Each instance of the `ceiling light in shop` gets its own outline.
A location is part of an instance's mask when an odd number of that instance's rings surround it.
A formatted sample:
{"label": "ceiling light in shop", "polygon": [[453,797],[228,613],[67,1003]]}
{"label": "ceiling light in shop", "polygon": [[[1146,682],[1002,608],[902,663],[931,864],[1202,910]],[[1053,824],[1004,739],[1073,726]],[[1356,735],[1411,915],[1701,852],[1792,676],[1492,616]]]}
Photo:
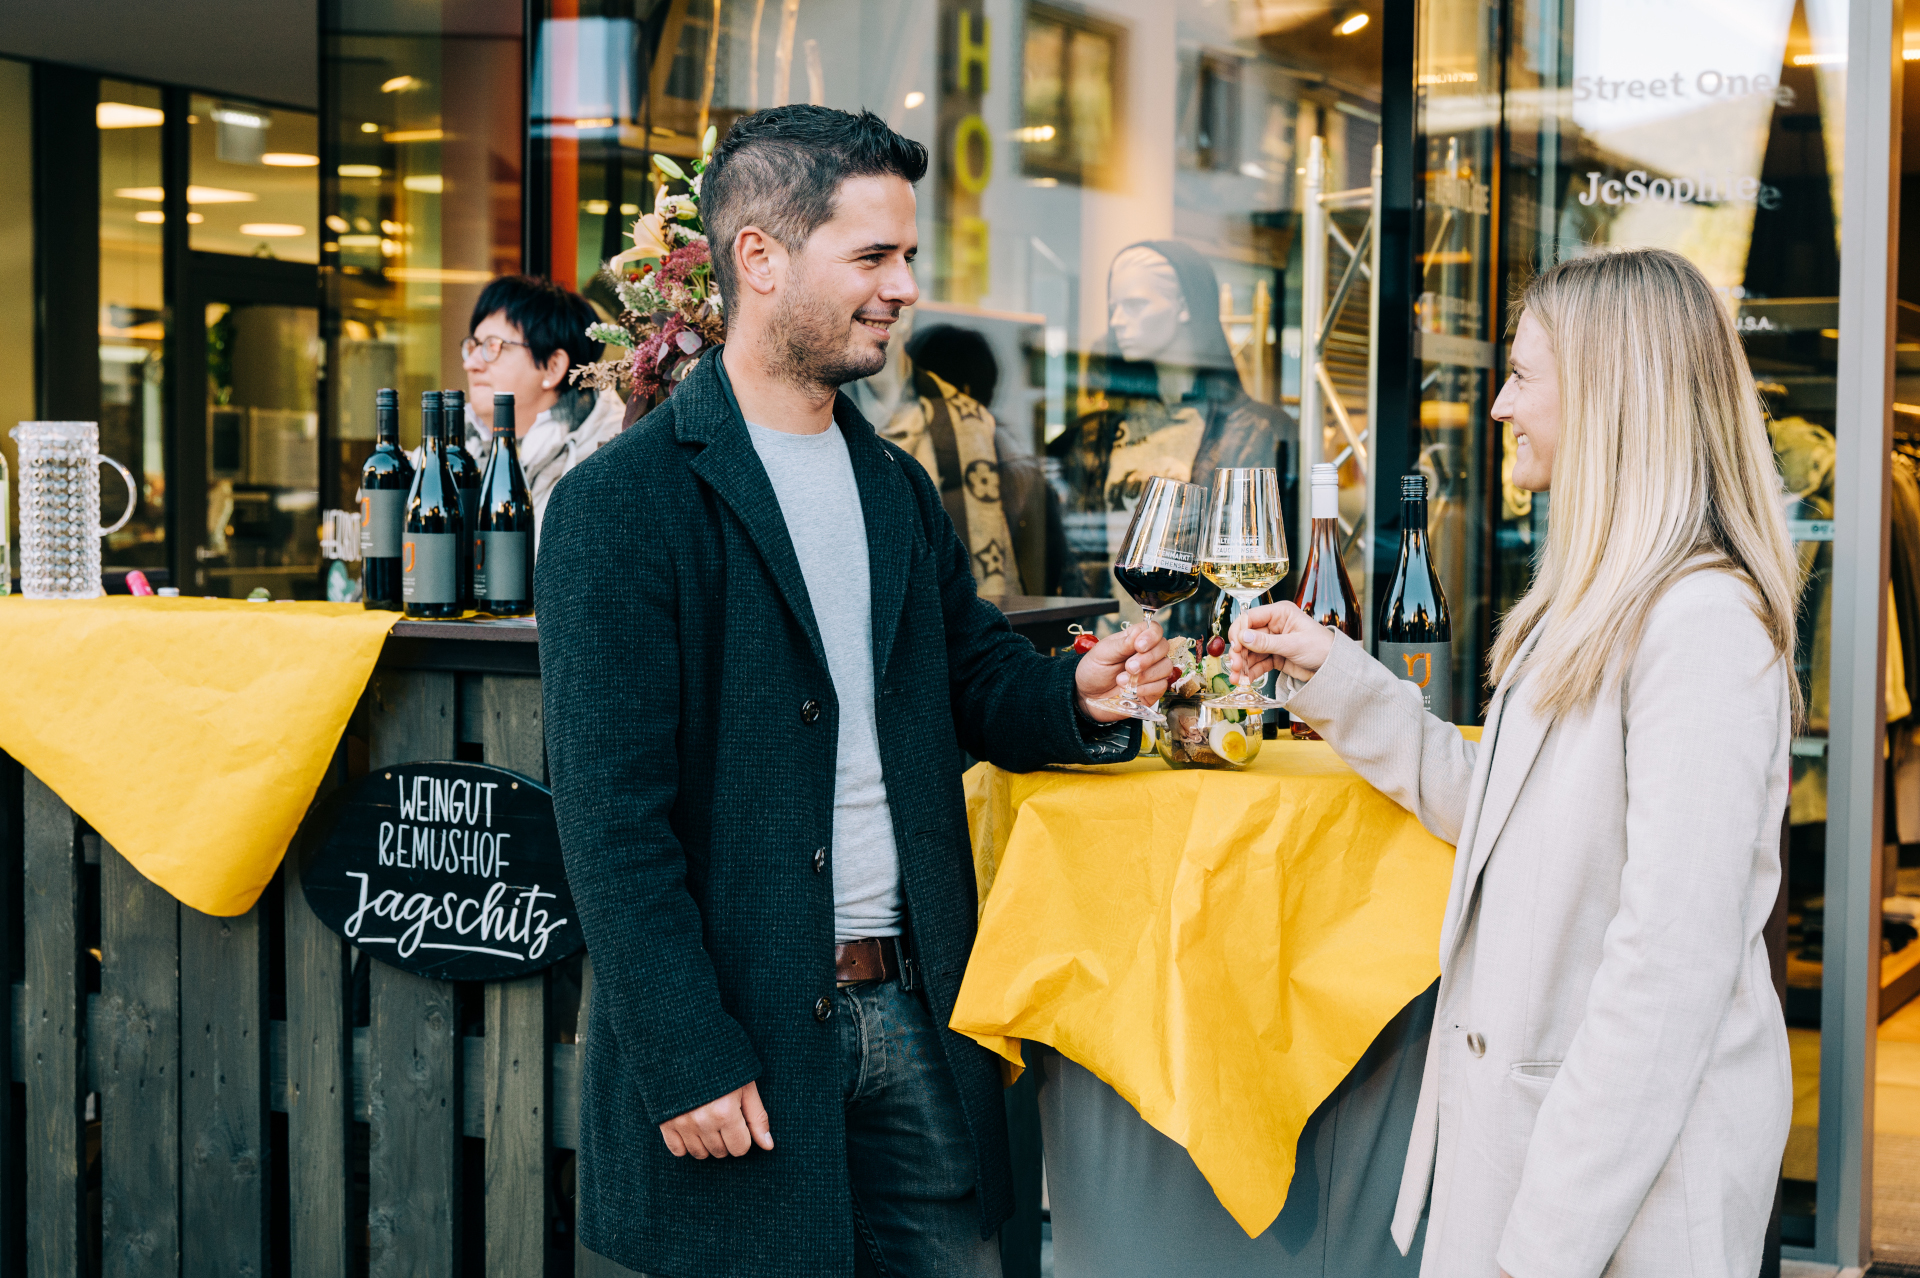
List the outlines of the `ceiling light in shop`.
{"label": "ceiling light in shop", "polygon": [[420,193],[442,194],[444,187],[443,175],[435,174],[409,176],[403,179],[402,185],[407,190]]}
{"label": "ceiling light in shop", "polygon": [[307,233],[306,228],[298,225],[281,223],[247,223],[239,225],[239,234],[266,238],[291,238],[303,236]]}
{"label": "ceiling light in shop", "polygon": [[392,93],[403,92],[417,86],[420,82],[410,75],[402,75],[385,80],[380,87],[381,93]]}
{"label": "ceiling light in shop", "polygon": [[584,211],[593,216],[604,216],[609,212],[610,206],[609,202],[605,200],[588,200],[583,203]]}
{"label": "ceiling light in shop", "polygon": [[106,101],[96,104],[96,126],[101,129],[137,128],[158,126],[164,123],[165,115],[163,110],[119,102]]}
{"label": "ceiling light in shop", "polygon": [[377,123],[369,121],[363,123],[360,127],[360,132],[370,134],[380,132],[380,127]]}
{"label": "ceiling light in shop", "polygon": [[300,153],[276,152],[268,152],[261,155],[261,162],[266,165],[277,167],[313,167],[320,163],[319,156]]}
{"label": "ceiling light in shop", "polygon": [[1369,17],[1365,12],[1353,14],[1340,23],[1334,30],[1334,35],[1351,35],[1365,28],[1369,21]]}
{"label": "ceiling light in shop", "polygon": [[1020,128],[1013,130],[1010,135],[1013,140],[1025,143],[1043,143],[1053,140],[1057,132],[1053,125],[1040,125]]}
{"label": "ceiling light in shop", "polygon": [[608,129],[613,127],[616,121],[611,117],[597,117],[599,118],[576,119],[574,123],[576,128],[583,129]]}
{"label": "ceiling light in shop", "polygon": [[637,203],[623,203],[620,207],[620,211],[622,215],[631,216],[637,215],[640,211]]}
{"label": "ceiling light in shop", "polygon": [[911,110],[920,106],[926,101],[926,93],[919,91],[914,91],[905,95],[904,102],[904,108]]}
{"label": "ceiling light in shop", "polygon": [[406,130],[390,132],[383,135],[383,141],[390,143],[432,142],[441,140],[445,137],[442,129],[430,129]]}
{"label": "ceiling light in shop", "polygon": [[1825,53],[1821,54],[1802,54],[1793,56],[1791,62],[1795,67],[1818,66],[1842,64],[1846,61],[1845,55],[1837,53]]}
{"label": "ceiling light in shop", "polygon": [[[187,190],[188,203],[193,204],[209,204],[255,202],[259,198],[256,193],[195,185],[190,185]],[[158,203],[164,201],[165,193],[161,186],[118,188],[112,193],[119,198]]]}
{"label": "ceiling light in shop", "polygon": [[494,275],[487,271],[420,267],[388,268],[386,272],[387,278],[407,282],[471,284],[481,284],[492,282]]}
{"label": "ceiling light in shop", "polygon": [[165,214],[159,210],[143,210],[135,211],[134,219],[137,223],[148,224],[164,224]]}
{"label": "ceiling light in shop", "polygon": [[383,171],[379,165],[355,164],[342,164],[337,167],[337,175],[343,178],[379,178]]}
{"label": "ceiling light in shop", "polygon": [[327,216],[325,223],[329,228],[337,233],[347,233],[350,229],[350,225],[345,218],[336,214]]}
{"label": "ceiling light in shop", "polygon": [[342,248],[378,248],[382,239],[377,235],[357,234],[359,235],[341,235],[338,242]]}

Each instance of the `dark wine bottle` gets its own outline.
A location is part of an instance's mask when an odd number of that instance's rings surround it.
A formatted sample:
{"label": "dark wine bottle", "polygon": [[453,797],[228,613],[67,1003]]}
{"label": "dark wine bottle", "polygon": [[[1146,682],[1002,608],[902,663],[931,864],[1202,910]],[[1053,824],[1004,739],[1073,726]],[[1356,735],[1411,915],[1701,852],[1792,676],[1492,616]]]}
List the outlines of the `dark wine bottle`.
{"label": "dark wine bottle", "polygon": [[517,453],[515,430],[515,397],[510,393],[495,394],[491,448],[479,492],[473,535],[473,589],[479,610],[500,617],[527,616],[533,611],[532,592],[534,510]]}
{"label": "dark wine bottle", "polygon": [[441,393],[428,391],[422,395],[422,459],[408,499],[403,545],[403,599],[405,615],[410,618],[448,618],[461,616],[459,576],[465,534],[457,489],[447,461],[443,437]]}
{"label": "dark wine bottle", "polygon": [[390,388],[377,391],[375,404],[377,444],[362,470],[359,497],[361,512],[361,581],[364,607],[371,610],[400,610],[402,606],[402,546],[407,504],[414,477],[414,468],[398,442],[397,392]]}
{"label": "dark wine bottle", "polygon": [[[1364,636],[1361,610],[1341,554],[1338,514],[1338,467],[1325,463],[1312,466],[1312,519],[1309,551],[1295,602],[1309,617],[1358,641]],[[1291,730],[1295,739],[1321,739],[1310,727],[1296,719]]]}
{"label": "dark wine bottle", "polygon": [[461,604],[464,610],[473,610],[477,605],[473,590],[472,536],[482,482],[482,468],[466,447],[465,392],[445,389],[442,393],[443,450],[457,490],[463,519],[462,562],[460,570]]}
{"label": "dark wine bottle", "polygon": [[1427,528],[1427,479],[1422,473],[1411,473],[1402,478],[1401,538],[1398,561],[1391,584],[1382,601],[1378,623],[1378,658],[1393,674],[1420,687],[1426,711],[1451,721],[1451,631],[1448,605],[1432,563]]}

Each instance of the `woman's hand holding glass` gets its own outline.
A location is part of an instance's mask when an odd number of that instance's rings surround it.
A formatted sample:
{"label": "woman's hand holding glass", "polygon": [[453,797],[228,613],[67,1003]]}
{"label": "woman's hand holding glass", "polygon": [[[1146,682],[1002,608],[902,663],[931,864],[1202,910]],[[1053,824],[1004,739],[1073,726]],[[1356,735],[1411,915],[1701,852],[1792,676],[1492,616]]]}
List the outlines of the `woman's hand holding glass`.
{"label": "woman's hand holding glass", "polygon": [[1277,602],[1250,609],[1234,620],[1230,634],[1231,648],[1226,662],[1238,681],[1250,682],[1277,668],[1284,676],[1303,683],[1325,662],[1334,641],[1334,631],[1316,622],[1292,602]]}

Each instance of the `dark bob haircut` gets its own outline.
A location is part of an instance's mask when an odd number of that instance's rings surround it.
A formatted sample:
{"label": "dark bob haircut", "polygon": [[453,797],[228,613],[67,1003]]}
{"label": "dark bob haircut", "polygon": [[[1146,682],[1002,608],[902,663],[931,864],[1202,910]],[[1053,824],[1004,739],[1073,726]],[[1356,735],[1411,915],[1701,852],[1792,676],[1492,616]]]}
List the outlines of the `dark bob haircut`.
{"label": "dark bob haircut", "polygon": [[702,178],[701,215],[709,235],[715,272],[726,308],[730,313],[737,299],[732,247],[741,229],[755,225],[795,253],[803,249],[811,233],[833,216],[839,186],[849,178],[892,175],[917,184],[928,168],[927,148],[896,133],[869,110],[854,114],[822,106],[794,104],[759,111],[739,119],[717,148]]}
{"label": "dark bob haircut", "polygon": [[486,318],[503,311],[506,321],[519,328],[536,365],[544,365],[556,349],[567,352],[572,369],[599,360],[604,345],[587,337],[586,329],[599,318],[587,300],[548,279],[509,274],[492,280],[480,294],[471,315],[469,330],[470,335]]}

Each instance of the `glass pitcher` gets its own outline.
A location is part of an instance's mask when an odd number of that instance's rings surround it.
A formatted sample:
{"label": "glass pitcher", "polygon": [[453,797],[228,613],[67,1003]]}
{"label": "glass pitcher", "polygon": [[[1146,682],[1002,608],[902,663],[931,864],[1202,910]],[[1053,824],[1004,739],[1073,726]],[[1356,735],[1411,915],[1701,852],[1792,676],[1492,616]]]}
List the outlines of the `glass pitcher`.
{"label": "glass pitcher", "polygon": [[[97,422],[22,422],[9,433],[18,445],[20,554],[22,594],[29,599],[88,598],[103,595],[100,538],[123,527],[136,511],[138,492],[132,475],[120,462],[99,453]],[[129,495],[126,510],[115,524],[101,528],[99,464],[112,464],[126,483]]]}

